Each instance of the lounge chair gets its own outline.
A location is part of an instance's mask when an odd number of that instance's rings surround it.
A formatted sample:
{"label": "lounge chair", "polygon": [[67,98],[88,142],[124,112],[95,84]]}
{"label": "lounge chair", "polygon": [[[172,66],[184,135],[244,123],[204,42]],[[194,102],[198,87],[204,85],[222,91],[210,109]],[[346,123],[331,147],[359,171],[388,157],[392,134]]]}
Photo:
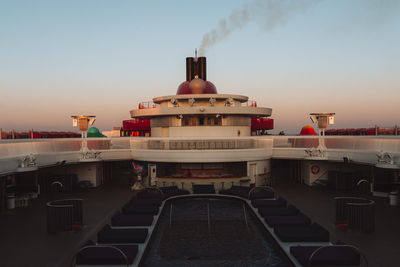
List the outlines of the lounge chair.
{"label": "lounge chair", "polygon": [[299,212],[299,210],[295,207],[292,205],[287,206],[289,207],[264,207],[258,208],[258,211],[260,215],[264,217],[267,216],[293,216],[298,214]]}
{"label": "lounge chair", "polygon": [[76,255],[75,262],[78,265],[120,265],[124,266],[128,265],[132,265],[135,259],[138,252],[138,245],[95,245],[91,240],[85,243],[85,244]]}
{"label": "lounge chair", "polygon": [[144,243],[148,234],[148,229],[112,229],[109,225],[105,225],[102,230],[98,232],[97,237],[98,243],[101,244],[119,244],[140,243]]}
{"label": "lounge chair", "polygon": [[251,189],[248,195],[248,197],[250,200],[257,199],[271,199],[275,197],[275,194],[273,188],[264,186],[260,187],[255,187]]}
{"label": "lounge chair", "polygon": [[215,194],[215,189],[213,184],[194,184],[193,187],[193,193],[196,194]]}
{"label": "lounge chair", "polygon": [[251,202],[252,206],[256,208],[267,207],[286,207],[287,203],[285,199],[281,197],[277,199],[257,199],[251,200]]}
{"label": "lounge chair", "polygon": [[300,212],[296,215],[292,216],[268,216],[264,217],[264,218],[266,222],[270,227],[274,227],[282,225],[309,225],[311,224],[311,220],[307,216]]}
{"label": "lounge chair", "polygon": [[313,223],[312,225],[304,226],[289,226],[285,225],[281,226],[276,226],[274,229],[274,233],[278,236],[281,241],[286,242],[329,242],[329,232],[317,223]]}
{"label": "lounge chair", "polygon": [[344,245],[334,245],[330,246],[326,246],[322,247],[318,246],[294,246],[290,247],[290,252],[297,261],[304,266],[360,266],[361,255],[358,249],[352,246]]}
{"label": "lounge chair", "polygon": [[162,200],[158,198],[138,198],[134,197],[129,201],[129,205],[134,206],[157,206],[157,207],[161,206],[162,202]]}
{"label": "lounge chair", "polygon": [[230,189],[222,190],[219,191],[219,194],[232,195],[242,197],[247,199],[248,197],[248,195],[251,189],[250,187],[240,186],[232,186]]}
{"label": "lounge chair", "polygon": [[118,212],[112,217],[111,222],[112,227],[125,226],[123,227],[130,226],[149,226],[153,223],[154,217],[152,214],[122,214]]}
{"label": "lounge chair", "polygon": [[149,187],[151,188],[144,188],[139,191],[136,195],[136,198],[149,199],[147,198],[158,199],[164,199],[164,197],[162,191],[157,188],[153,187]]}
{"label": "lounge chair", "polygon": [[159,189],[163,192],[164,196],[165,200],[166,199],[173,196],[185,195],[190,194],[190,192],[186,190],[180,189],[176,186],[168,186],[164,187],[160,187]]}
{"label": "lounge chair", "polygon": [[159,213],[159,207],[157,206],[142,206],[132,205],[129,203],[127,204],[125,204],[122,208],[122,213],[125,214],[150,214],[155,215]]}

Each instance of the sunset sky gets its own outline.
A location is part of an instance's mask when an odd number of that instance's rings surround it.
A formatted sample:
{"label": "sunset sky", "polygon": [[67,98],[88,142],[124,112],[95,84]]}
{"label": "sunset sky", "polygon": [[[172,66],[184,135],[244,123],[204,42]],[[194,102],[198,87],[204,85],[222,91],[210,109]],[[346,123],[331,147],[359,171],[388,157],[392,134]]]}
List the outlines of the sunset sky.
{"label": "sunset sky", "polygon": [[[227,0],[187,1],[77,1],[12,1],[0,0],[0,127],[4,130],[74,130],[70,116],[77,114],[97,115],[95,126],[102,130],[109,130],[114,126],[121,126],[124,119],[129,119],[129,110],[137,108],[139,102],[148,101],[157,96],[175,94],[178,86],[185,78],[185,57],[194,55],[194,49],[200,47],[204,36],[216,28],[217,42],[207,47],[207,78],[215,84],[219,93],[243,94],[256,101],[258,105],[272,108],[276,132],[298,133],[301,127],[311,123],[308,114],[312,112],[336,112],[335,128],[400,125],[400,1],[354,0],[290,1],[233,1]],[[220,20],[225,19],[229,26],[233,18],[237,24],[222,33]],[[241,22],[233,17],[244,10],[249,11]]]}

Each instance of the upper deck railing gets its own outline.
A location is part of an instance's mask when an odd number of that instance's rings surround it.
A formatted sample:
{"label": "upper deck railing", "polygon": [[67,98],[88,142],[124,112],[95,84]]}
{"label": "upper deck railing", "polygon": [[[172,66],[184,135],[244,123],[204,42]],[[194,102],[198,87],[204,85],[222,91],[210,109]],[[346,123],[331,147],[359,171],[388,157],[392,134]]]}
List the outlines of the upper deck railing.
{"label": "upper deck railing", "polygon": [[[220,138],[216,137],[202,138],[171,138],[137,137],[93,138],[87,138],[87,149],[99,152],[102,160],[134,159],[138,155],[145,155],[148,151],[161,157],[168,157],[170,152],[189,151],[208,151],[207,153],[214,151],[235,154],[232,150],[236,150],[240,154],[253,150],[266,156],[264,158],[281,158],[306,159],[321,150],[325,153],[325,160],[341,160],[345,157],[349,157],[356,162],[371,164],[377,163],[378,155],[383,153],[390,154],[396,164],[400,166],[400,136],[328,136],[324,137],[284,136],[251,136],[247,137],[234,137]],[[71,162],[78,162],[83,153],[82,148],[82,138],[66,138],[64,139],[28,139],[0,140],[0,174],[18,168],[27,157],[36,158],[36,163],[40,166],[50,166],[64,161]],[[243,157],[243,161],[248,160]]]}

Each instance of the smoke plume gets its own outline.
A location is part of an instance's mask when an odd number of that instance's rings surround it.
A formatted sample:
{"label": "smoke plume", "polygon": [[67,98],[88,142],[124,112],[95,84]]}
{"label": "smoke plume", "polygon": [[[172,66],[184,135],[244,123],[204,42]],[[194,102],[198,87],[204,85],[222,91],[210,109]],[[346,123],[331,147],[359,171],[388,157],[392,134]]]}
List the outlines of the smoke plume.
{"label": "smoke plume", "polygon": [[211,46],[228,37],[230,33],[245,26],[249,21],[259,18],[261,19],[264,28],[268,31],[270,31],[280,24],[286,23],[289,19],[300,12],[307,10],[311,6],[319,0],[257,0],[243,7],[242,9],[233,11],[230,15],[228,19],[224,19],[220,20],[219,25],[208,33],[204,35],[199,50],[199,55],[204,55],[207,49]]}
{"label": "smoke plume", "polygon": [[[230,14],[229,18],[220,20],[219,25],[208,33],[204,34],[199,50],[199,55],[204,55],[207,49],[222,40],[228,37],[230,33],[245,26],[251,21],[255,20],[259,20],[266,31],[270,31],[280,25],[285,23],[293,17],[300,13],[305,11],[315,4],[323,0],[255,0],[255,1],[243,7],[242,9],[234,11]],[[400,0],[371,0],[369,1],[359,1],[363,4],[357,8],[366,8],[368,16],[364,18],[362,23],[367,25],[372,24],[376,26],[395,16],[399,9],[400,4]],[[357,15],[358,11],[353,14]]]}

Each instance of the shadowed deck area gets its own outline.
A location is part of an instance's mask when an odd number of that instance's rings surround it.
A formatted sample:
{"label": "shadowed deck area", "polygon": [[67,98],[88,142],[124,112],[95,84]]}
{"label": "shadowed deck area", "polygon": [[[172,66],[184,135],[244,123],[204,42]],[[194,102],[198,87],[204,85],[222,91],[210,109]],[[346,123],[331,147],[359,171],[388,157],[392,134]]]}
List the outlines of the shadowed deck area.
{"label": "shadowed deck area", "polygon": [[[72,193],[65,193],[57,195],[42,195],[39,199],[32,201],[29,207],[6,211],[0,214],[0,248],[1,266],[69,266],[71,258],[85,240],[93,237],[96,233],[109,219],[116,209],[120,207],[130,199],[132,193],[127,185],[114,183],[94,189]],[[375,211],[375,233],[367,234],[335,228],[334,223],[334,196],[349,196],[351,193],[333,192],[298,184],[286,182],[274,186],[278,194],[286,199],[289,203],[293,204],[312,219],[325,227],[331,234],[331,241],[341,240],[349,244],[357,246],[367,256],[370,266],[376,266],[393,267],[398,266],[398,253],[400,246],[398,239],[400,235],[400,207],[389,207],[388,199],[374,198],[376,202]],[[53,235],[48,234],[46,230],[46,210],[45,205],[47,201],[62,198],[84,198],[84,220],[85,226],[80,232],[69,232]],[[165,237],[171,235],[180,240],[179,229],[190,223],[174,216],[175,224],[170,232],[165,231]],[[175,257],[172,253],[161,246],[158,253],[162,254],[166,253],[166,257]],[[239,226],[243,226],[243,221],[227,224],[233,229]],[[207,224],[199,225],[200,229],[190,228],[197,231],[208,231]],[[203,220],[205,216],[200,208],[199,214]],[[213,251],[219,258],[223,258],[217,251]],[[195,244],[200,239],[193,235]],[[214,221],[213,228],[220,226]],[[224,234],[221,227],[218,233]],[[170,246],[167,241],[163,244]],[[175,216],[179,214],[174,212]]]}
{"label": "shadowed deck area", "polygon": [[331,232],[331,241],[341,240],[357,247],[366,255],[370,266],[383,267],[395,267],[399,266],[399,258],[400,244],[399,240],[400,232],[400,207],[395,207],[389,206],[389,200],[385,198],[372,198],[375,202],[375,232],[370,234],[336,228],[334,224],[334,197],[341,196],[351,196],[351,193],[329,191],[300,184],[292,183],[285,183],[274,186],[279,195],[287,199],[288,202],[292,203],[310,217],[314,221],[319,223]]}
{"label": "shadowed deck area", "polygon": [[[28,207],[9,210],[0,214],[0,250],[1,266],[52,266],[69,266],[72,257],[82,244],[99,230],[111,216],[117,208],[123,205],[133,195],[128,186],[115,183],[96,188],[85,190],[80,190],[73,193],[63,193],[42,195],[37,199],[32,201]],[[80,231],[76,232],[66,232],[52,235],[47,233],[46,224],[46,203],[51,200],[65,198],[84,198],[83,207],[84,228]]]}

